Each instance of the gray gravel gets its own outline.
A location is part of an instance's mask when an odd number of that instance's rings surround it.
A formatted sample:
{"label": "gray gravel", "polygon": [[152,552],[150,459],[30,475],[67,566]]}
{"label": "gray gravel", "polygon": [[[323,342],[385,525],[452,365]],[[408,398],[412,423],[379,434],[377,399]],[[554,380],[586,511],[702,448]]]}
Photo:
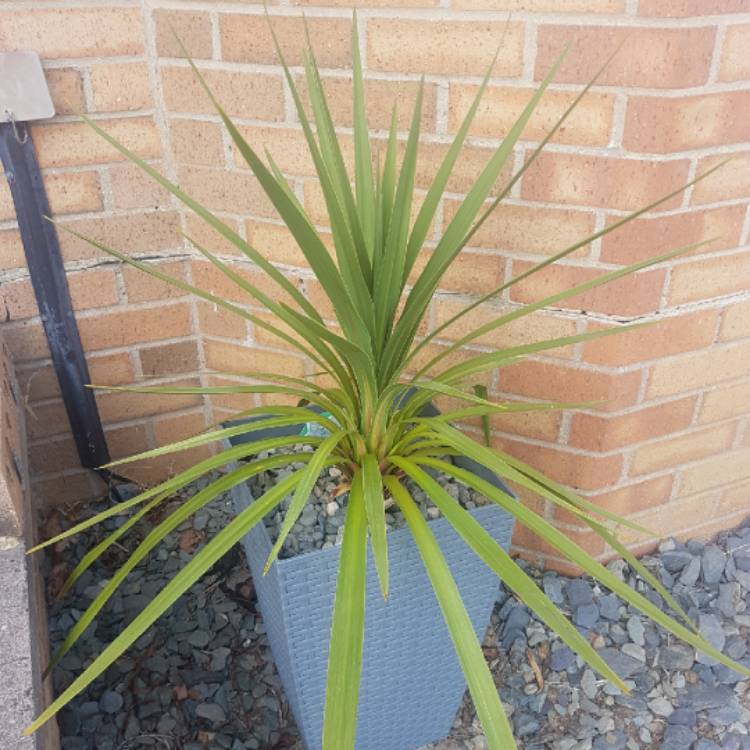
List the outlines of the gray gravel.
{"label": "gray gravel", "polygon": [[[633,690],[624,696],[589,669],[513,597],[501,588],[484,647],[521,749],[588,750],[655,748],[682,750],[750,750],[750,682],[672,638],[596,584],[585,578],[570,579],[526,568]],[[237,548],[192,588],[134,647],[59,715],[64,750],[134,750],[145,747],[168,750],[302,748],[271,657],[246,564]],[[750,524],[719,536],[713,544],[663,542],[660,552],[643,560],[680,601],[708,639],[750,667]],[[232,511],[227,497],[219,499],[180,528],[135,571],[56,671],[54,679],[58,692],[66,686],[212,534],[222,526]],[[50,638],[56,644],[125,556],[125,548],[114,546],[76,585],[75,595],[50,605]],[[334,508],[326,484],[338,478],[328,476],[316,501],[312,522],[296,524],[291,541],[299,550],[336,541]],[[118,522],[114,519],[50,553],[48,579],[52,590],[85,552]],[[478,750],[487,747],[468,699],[458,713],[451,737],[424,750]],[[623,580],[645,592],[626,564],[616,561],[608,567]],[[272,533],[278,522],[273,517],[268,520]],[[478,500],[468,495],[459,499],[466,503]],[[148,527],[135,529],[140,537]]]}
{"label": "gray gravel", "polygon": [[[288,558],[317,549],[329,548],[341,542],[345,522],[346,494],[335,498],[335,492],[341,481],[341,471],[335,466],[326,471],[313,488],[310,499],[290,532],[279,553],[279,558]],[[487,503],[487,499],[460,484],[440,475],[433,475],[450,496],[468,510]],[[253,478],[249,483],[253,496],[257,497],[302,465],[295,465],[287,469],[266,472]],[[264,522],[273,543],[277,540],[285,515],[292,497],[283,500],[278,509],[265,517]],[[430,504],[424,492],[410,482],[406,483],[424,518],[430,520],[441,516],[439,509]],[[397,529],[406,526],[405,518],[395,505],[387,507],[385,516],[388,530]],[[259,454],[261,458],[270,454]]]}

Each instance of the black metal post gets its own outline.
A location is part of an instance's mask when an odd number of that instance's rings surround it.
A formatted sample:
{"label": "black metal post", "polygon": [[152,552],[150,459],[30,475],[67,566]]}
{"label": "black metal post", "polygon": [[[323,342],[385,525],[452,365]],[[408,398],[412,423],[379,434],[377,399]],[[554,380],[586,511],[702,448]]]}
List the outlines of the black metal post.
{"label": "black metal post", "polygon": [[51,214],[34,148],[25,123],[5,122],[0,124],[0,156],[10,188],[17,215],[19,227],[30,276],[73,435],[82,466],[94,469],[109,461],[109,455],[97,405],[92,390],[86,387],[91,382],[72,306],[55,226],[45,218]]}

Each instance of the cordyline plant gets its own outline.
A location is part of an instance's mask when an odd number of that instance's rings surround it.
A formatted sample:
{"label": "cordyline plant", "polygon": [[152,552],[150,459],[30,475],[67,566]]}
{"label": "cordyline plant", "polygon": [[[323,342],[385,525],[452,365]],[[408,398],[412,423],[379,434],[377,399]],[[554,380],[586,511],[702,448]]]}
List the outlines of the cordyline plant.
{"label": "cordyline plant", "polygon": [[[204,445],[265,428],[317,421],[328,433],[257,440],[223,450],[162,483],[83,522],[41,546],[52,544],[114,515],[133,510],[128,520],[84,557],[65,583],[65,592],[105,550],[175,492],[197,478],[240,459],[249,459],[211,482],[159,522],[106,584],[54,655],[50,669],[65,655],[137,564],[174,529],[216,497],[254,475],[290,464],[305,464],[270,489],[217,533],[26,731],[33,732],[102,673],[193,584],[287,496],[293,496],[267,565],[272,564],[324,468],[339,466],[348,498],[331,632],[323,737],[325,750],[347,750],[354,747],[364,631],[366,549],[369,538],[383,596],[389,595],[385,505],[391,499],[404,515],[430,578],[490,748],[500,750],[515,746],[512,731],[459,592],[436,540],[409,492],[407,479],[422,489],[464,541],[532,611],[595,670],[624,692],[627,688],[600,655],[486,531],[432,476],[437,471],[488,497],[563,556],[674,635],[747,676],[750,672],[709,645],[663,586],[614,536],[613,525],[648,531],[589,502],[514,457],[475,442],[450,424],[465,417],[571,407],[567,404],[490,402],[467,384],[474,376],[540,352],[611,334],[611,328],[467,356],[456,364],[447,364],[452,355],[485,334],[563,300],[696,248],[693,244],[608,273],[527,306],[519,306],[470,331],[420,365],[417,359],[442,332],[516,283],[670,199],[684,187],[628,215],[546,259],[472,302],[421,340],[416,335],[434,294],[451,264],[569,116],[597,77],[593,78],[499,194],[492,189],[563,57],[556,62],[466,195],[419,273],[414,268],[492,72],[491,66],[417,211],[414,193],[423,94],[420,86],[401,158],[395,112],[383,154],[373,149],[368,132],[356,16],[352,36],[354,175],[348,173],[309,40],[304,63],[311,119],[274,35],[274,40],[325,199],[335,251],[333,256],[285,177],[268,153],[265,162],[242,137],[191,61],[192,68],[242,155],[295,240],[334,308],[336,327],[326,323],[312,303],[258,251],[206,209],[90,120],[90,126],[239,250],[287,296],[281,303],[194,241],[195,248],[273,318],[258,315],[91,240],[92,244],[130,265],[226,309],[279,337],[311,360],[326,381],[260,372],[247,373],[250,384],[203,388],[131,387],[137,393],[278,394],[320,407],[320,415],[303,406],[261,406],[242,413],[244,417],[262,415],[263,420],[221,428],[129,458],[128,462]],[[663,597],[680,620],[674,618],[617,578],[550,523],[489,482],[449,462],[450,455],[462,455],[574,515],[621,556]],[[450,397],[466,405],[441,416],[419,416],[427,403],[437,395]],[[256,454],[282,449],[259,461]]]}

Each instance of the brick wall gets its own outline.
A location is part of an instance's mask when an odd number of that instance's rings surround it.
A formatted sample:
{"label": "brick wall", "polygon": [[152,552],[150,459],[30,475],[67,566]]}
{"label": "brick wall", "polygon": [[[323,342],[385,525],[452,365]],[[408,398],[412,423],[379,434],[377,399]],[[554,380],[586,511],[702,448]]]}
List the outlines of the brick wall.
{"label": "brick wall", "polygon": [[[566,302],[563,308],[540,312],[478,342],[479,350],[634,321],[661,321],[649,329],[552,351],[492,374],[487,383],[494,398],[606,399],[602,411],[496,417],[493,441],[616,512],[632,514],[659,534],[706,535],[736,522],[749,510],[750,486],[750,254],[747,247],[750,227],[750,63],[750,2],[746,0],[365,0],[359,8],[371,123],[381,137],[396,98],[402,129],[421,73],[426,73],[424,134],[417,184],[426,187],[500,40],[497,69],[430,237],[434,242],[461,197],[562,47],[571,41],[572,49],[513,157],[516,168],[610,52],[623,45],[604,76],[451,270],[430,309],[428,326],[438,326],[466,300],[685,182],[722,159],[733,157],[720,171],[651,214],[575,253],[570,259],[513,287],[507,296],[478,310],[471,325],[510,307],[675,246],[716,237],[700,251]],[[119,159],[72,114],[85,110],[217,213],[289,273],[323,312],[330,308],[255,181],[232,148],[172,39],[170,25],[176,28],[217,94],[252,144],[269,148],[317,223],[326,223],[322,199],[267,31],[262,4],[200,0],[59,3],[10,1],[0,11],[0,48],[33,48],[42,55],[59,116],[33,129],[53,208],[60,221],[239,300],[239,294],[189,251],[175,230],[179,227],[252,274],[225,243]],[[224,382],[205,370],[249,369],[261,355],[264,367],[295,374],[312,371],[308,364],[260,330],[116,265],[64,233],[60,237],[94,381]],[[6,338],[15,355],[29,406],[32,462],[38,499],[47,503],[88,497],[96,488],[77,465],[28,283],[8,195],[0,191],[0,293],[7,309]],[[213,400],[99,396],[112,452],[118,456],[189,432],[248,404],[234,397]],[[346,149],[351,120],[349,70],[350,8],[338,1],[303,0],[269,7],[290,62],[301,63],[301,13],[307,14]],[[536,540],[520,530],[515,541],[519,552],[558,564]],[[606,551],[564,516],[557,521],[597,555]],[[178,467],[158,463],[138,468],[137,477],[148,482]],[[437,347],[466,332],[458,325]],[[639,550],[651,543],[624,535]]]}

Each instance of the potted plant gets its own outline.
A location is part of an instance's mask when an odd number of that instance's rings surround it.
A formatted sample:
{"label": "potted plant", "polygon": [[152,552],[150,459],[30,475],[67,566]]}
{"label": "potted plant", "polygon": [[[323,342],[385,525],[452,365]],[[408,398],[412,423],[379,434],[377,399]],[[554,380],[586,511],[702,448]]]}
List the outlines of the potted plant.
{"label": "potted plant", "polygon": [[[71,647],[129,573],[168,533],[221,493],[233,489],[241,496],[237,515],[217,533],[27,730],[32,733],[114,662],[183,593],[239,541],[246,545],[281,675],[310,749],[408,748],[446,732],[463,688],[460,678],[444,688],[434,680],[435,661],[447,662],[447,643],[452,645],[492,750],[514,747],[512,733],[478,640],[488,618],[498,577],[597,672],[626,692],[621,679],[506,552],[512,520],[519,521],[572,562],[670,632],[739,672],[750,673],[706,643],[672,597],[614,536],[611,524],[641,528],[583,499],[518,459],[472,440],[450,424],[461,418],[532,409],[569,408],[570,404],[492,402],[465,385],[475,376],[533,353],[612,334],[611,328],[451,360],[451,355],[484,334],[556,302],[696,248],[690,245],[600,276],[541,301],[516,308],[475,329],[424,361],[429,346],[442,331],[511,285],[670,199],[677,190],[544,260],[470,304],[429,334],[420,337],[420,323],[445,271],[563,123],[596,79],[586,86],[505,187],[493,198],[493,187],[524,128],[559,65],[558,59],[469,191],[418,274],[415,265],[491,73],[491,66],[418,211],[414,206],[414,179],[418,153],[422,92],[417,94],[411,126],[400,157],[395,115],[382,154],[372,145],[365,115],[364,90],[355,17],[352,34],[354,171],[348,174],[310,44],[305,63],[310,118],[277,42],[276,46],[327,204],[334,247],[332,255],[270,154],[265,161],[246,142],[192,65],[234,142],[298,244],[334,308],[335,325],[328,325],[308,299],[267,259],[196,201],[89,120],[95,131],[216,230],[269,277],[286,299],[277,302],[208,250],[192,242],[209,261],[275,317],[272,321],[91,240],[114,257],[252,321],[308,356],[325,379],[291,377],[280,373],[248,372],[248,384],[202,388],[128,388],[133,392],[281,394],[299,400],[298,406],[266,406],[247,410],[237,422],[130,458],[136,460],[211,443],[224,446],[219,453],[47,541],[48,545],[113,515],[128,512],[131,516],[83,559],[68,579],[67,590],[99,554],[180,488],[215,469],[229,468],[155,526],[87,609],[53,658],[52,667]],[[630,563],[675,611],[674,618],[629,587],[538,514],[518,502],[498,477],[535,493],[576,516]],[[322,471],[337,469],[344,532],[340,545],[280,562],[276,560],[296,522],[301,518]],[[382,661],[376,644],[404,639],[415,660]],[[476,510],[447,491],[444,481],[456,482],[486,498],[489,504]],[[257,498],[249,498],[246,481],[285,468]],[[439,395],[466,405],[442,415],[426,408]],[[261,520],[284,505],[284,516],[273,540]],[[439,518],[429,521],[414,498],[427,497]],[[426,621],[430,642],[419,644],[412,633]],[[412,703],[410,724],[387,736]],[[327,676],[310,654],[326,650]],[[394,511],[406,528],[388,532]],[[438,604],[427,605],[424,593],[429,583]],[[449,678],[460,673],[445,664]],[[413,668],[422,674],[409,684]]]}

